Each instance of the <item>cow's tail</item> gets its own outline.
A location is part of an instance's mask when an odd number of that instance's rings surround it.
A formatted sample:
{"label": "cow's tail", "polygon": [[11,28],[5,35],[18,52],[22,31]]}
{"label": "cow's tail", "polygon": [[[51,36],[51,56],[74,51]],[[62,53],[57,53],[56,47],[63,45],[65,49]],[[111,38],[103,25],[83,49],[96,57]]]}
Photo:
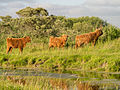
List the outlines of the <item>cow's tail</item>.
{"label": "cow's tail", "polygon": [[49,49],[52,45],[52,39],[55,37],[51,36],[50,35],[49,42]]}

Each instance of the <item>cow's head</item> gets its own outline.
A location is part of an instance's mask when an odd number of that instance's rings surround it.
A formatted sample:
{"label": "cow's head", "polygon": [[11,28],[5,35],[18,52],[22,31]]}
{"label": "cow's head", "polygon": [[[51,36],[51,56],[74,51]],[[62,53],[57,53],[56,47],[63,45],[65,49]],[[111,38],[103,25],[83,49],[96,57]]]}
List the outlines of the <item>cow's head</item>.
{"label": "cow's head", "polygon": [[29,36],[25,36],[27,37],[24,37],[26,42],[31,42],[31,40]]}
{"label": "cow's head", "polygon": [[62,35],[62,38],[66,41],[67,41],[68,35]]}
{"label": "cow's head", "polygon": [[100,28],[97,28],[95,32],[97,33],[97,36],[101,36],[103,33],[101,26]]}

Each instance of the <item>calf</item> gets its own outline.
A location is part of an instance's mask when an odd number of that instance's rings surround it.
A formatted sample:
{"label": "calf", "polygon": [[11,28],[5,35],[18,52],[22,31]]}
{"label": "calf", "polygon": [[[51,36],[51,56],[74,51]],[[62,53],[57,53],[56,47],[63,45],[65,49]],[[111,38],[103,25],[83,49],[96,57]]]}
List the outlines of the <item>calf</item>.
{"label": "calf", "polygon": [[55,37],[51,36],[49,40],[49,48],[54,47],[59,47],[57,48],[64,47],[68,37],[67,35],[63,35],[60,37]]}
{"label": "calf", "polygon": [[96,42],[98,39],[98,37],[102,35],[103,33],[101,28],[98,28],[94,31],[96,32],[92,32],[85,34],[81,35],[77,35],[75,39],[75,48],[76,48],[83,45],[83,44],[87,44],[91,42],[92,42],[92,45],[95,46]]}
{"label": "calf", "polygon": [[6,39],[7,43],[7,49],[6,53],[12,52],[12,49],[15,48],[19,48],[20,52],[20,54],[23,50],[23,49],[26,45],[26,43],[31,42],[31,40],[29,36],[22,38],[8,38]]}

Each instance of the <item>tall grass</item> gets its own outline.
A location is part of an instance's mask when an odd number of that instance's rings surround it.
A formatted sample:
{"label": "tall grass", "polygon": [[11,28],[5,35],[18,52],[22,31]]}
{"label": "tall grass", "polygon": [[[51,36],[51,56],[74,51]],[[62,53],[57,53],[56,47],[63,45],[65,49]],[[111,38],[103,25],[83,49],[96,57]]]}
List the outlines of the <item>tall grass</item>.
{"label": "tall grass", "polygon": [[120,61],[120,49],[119,45],[120,39],[116,39],[116,40],[103,43],[99,41],[95,47],[91,46],[91,44],[88,45],[78,49],[74,49],[74,47],[70,47],[62,49],[63,48],[57,49],[58,48],[53,49],[52,47],[49,51],[47,44],[33,43],[29,43],[24,49],[22,54],[20,54],[18,49],[13,49],[12,53],[6,54],[6,46],[2,45],[1,48],[2,51],[0,53],[0,62],[1,66],[8,67],[35,67],[47,69],[75,69],[90,70],[94,70],[111,71],[119,71]]}
{"label": "tall grass", "polygon": [[[112,87],[115,90],[119,88],[119,84],[115,83],[111,81],[104,80],[100,80],[100,82],[97,80],[92,80],[92,79],[88,81],[89,80],[82,80],[82,82],[80,78],[74,79],[66,79],[58,78],[60,79],[54,78],[47,78],[40,76],[42,77],[38,76],[26,76],[22,77],[25,81],[25,84],[24,85],[19,82],[14,81],[17,80],[19,80],[21,77],[22,76],[12,76],[10,77],[15,79],[13,80],[6,79],[8,78],[5,76],[0,76],[0,89],[3,90],[72,90],[70,89],[75,90],[92,90],[96,89],[94,90],[104,89],[102,90],[106,89],[104,90],[108,89],[107,90]],[[97,83],[98,82],[100,83]]]}

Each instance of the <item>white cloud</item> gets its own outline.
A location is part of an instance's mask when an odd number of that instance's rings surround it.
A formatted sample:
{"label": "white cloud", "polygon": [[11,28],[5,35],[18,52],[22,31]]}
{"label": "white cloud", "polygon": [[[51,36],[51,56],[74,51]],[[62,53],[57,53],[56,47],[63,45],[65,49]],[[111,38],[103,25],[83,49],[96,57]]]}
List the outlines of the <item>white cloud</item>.
{"label": "white cloud", "polygon": [[115,26],[116,25],[119,26],[120,24],[119,20],[120,16],[120,0],[85,0],[87,1],[83,3],[85,4],[82,4],[78,5],[78,4],[73,6],[72,4],[72,6],[68,5],[60,5],[59,3],[57,4],[44,3],[36,0],[0,0],[0,9],[1,7],[0,13],[0,17],[1,15],[5,15],[18,16],[14,13],[17,11],[28,6],[36,8],[34,7],[41,7],[47,9],[50,14],[52,14],[60,16],[73,17],[88,16],[92,16],[105,17],[102,19],[106,20],[111,23],[113,22]]}
{"label": "white cloud", "polygon": [[72,17],[87,16],[116,16],[120,15],[120,7],[115,8],[117,7],[112,7],[98,6],[87,6],[86,4],[78,6],[69,6],[57,5],[45,4],[41,4],[43,5],[38,5],[36,6],[42,7],[46,9],[51,13],[49,14],[61,15],[65,15],[69,17],[69,16]]}
{"label": "white cloud", "polygon": [[35,1],[33,0],[29,1],[25,0],[0,0],[0,10],[1,8],[0,12],[0,16],[4,16],[9,15],[13,17],[16,17],[17,16],[16,13],[18,11],[21,9],[22,9],[28,6]]}
{"label": "white cloud", "polygon": [[100,17],[100,18],[108,22],[113,25],[118,26],[116,27],[120,27],[120,21],[119,23],[120,19],[120,16],[113,16],[105,17],[107,16],[104,16]]}
{"label": "white cloud", "polygon": [[10,2],[7,6],[6,8],[10,8],[8,7],[13,8],[21,8],[25,7],[25,4],[21,2]]}
{"label": "white cloud", "polygon": [[110,23],[116,26],[119,26],[120,28],[120,8],[119,4],[120,6],[120,1],[118,0],[87,0],[84,4],[77,6],[70,6],[54,5],[49,4],[39,5],[39,6],[47,9],[50,14],[59,15],[70,17],[74,17],[87,16],[96,16],[100,17],[105,20],[106,20]]}
{"label": "white cloud", "polygon": [[85,0],[87,1],[83,4],[90,6],[105,6],[103,7],[110,6],[117,6],[115,7],[120,6],[120,0]]}

